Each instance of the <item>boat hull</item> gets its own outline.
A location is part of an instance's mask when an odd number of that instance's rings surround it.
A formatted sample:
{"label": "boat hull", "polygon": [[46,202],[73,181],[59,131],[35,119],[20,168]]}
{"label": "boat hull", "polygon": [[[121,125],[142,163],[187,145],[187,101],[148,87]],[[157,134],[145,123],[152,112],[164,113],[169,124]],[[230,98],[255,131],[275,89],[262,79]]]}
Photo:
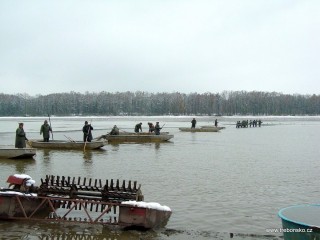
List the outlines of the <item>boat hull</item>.
{"label": "boat hull", "polygon": [[218,127],[210,125],[205,125],[207,126],[201,126],[201,128],[214,128],[220,130],[225,129],[225,127]]}
{"label": "boat hull", "polygon": [[70,142],[59,140],[54,140],[47,142],[45,142],[37,140],[29,140],[30,143],[33,148],[55,149],[74,149],[83,150],[83,149],[87,150],[98,149],[106,145],[108,141],[95,141],[84,143],[86,142],[78,141]]}
{"label": "boat hull", "polygon": [[152,209],[140,207],[125,206],[121,205],[119,211],[119,225],[125,227],[140,227],[148,229],[161,228],[167,225],[168,222],[171,215],[171,211],[161,211],[156,209]]}
{"label": "boat hull", "polygon": [[123,182],[120,188],[120,181],[106,180],[104,186],[101,180],[95,179],[93,187],[90,177],[89,184],[86,184],[86,177],[82,182],[80,176],[76,182],[75,178],[61,176],[46,176],[46,178],[41,180],[42,184],[38,187],[34,186],[35,182],[29,175],[21,174],[15,174],[9,176],[7,180],[9,184],[9,188],[0,188],[0,219],[11,220],[33,220],[53,222],[62,222],[87,223],[109,225],[118,225],[125,228],[143,228],[147,229],[164,227],[168,222],[172,212],[170,208],[155,202],[144,202],[140,183],[138,186],[136,181]]}
{"label": "boat hull", "polygon": [[0,158],[18,159],[22,159],[31,158],[36,155],[36,149],[34,148],[0,148]]}
{"label": "boat hull", "polygon": [[173,135],[167,134],[169,133],[164,134],[156,135],[153,133],[133,133],[131,134],[109,135],[106,135],[105,139],[107,139],[109,143],[113,143],[130,142],[163,142],[168,141],[173,138]]}
{"label": "boat hull", "polygon": [[0,219],[9,219],[20,218],[24,217],[29,216],[33,213],[34,213],[35,209],[39,208],[40,211],[36,212],[38,217],[43,217],[48,215],[50,211],[49,210],[50,208],[46,205],[41,205],[42,200],[37,198],[36,196],[32,196],[32,194],[24,194],[24,196],[20,196],[13,194],[15,193],[11,191],[7,193],[5,192],[0,192]]}
{"label": "boat hull", "polygon": [[183,127],[179,128],[180,131],[187,132],[218,132],[220,129],[212,127],[206,128],[194,128]]}

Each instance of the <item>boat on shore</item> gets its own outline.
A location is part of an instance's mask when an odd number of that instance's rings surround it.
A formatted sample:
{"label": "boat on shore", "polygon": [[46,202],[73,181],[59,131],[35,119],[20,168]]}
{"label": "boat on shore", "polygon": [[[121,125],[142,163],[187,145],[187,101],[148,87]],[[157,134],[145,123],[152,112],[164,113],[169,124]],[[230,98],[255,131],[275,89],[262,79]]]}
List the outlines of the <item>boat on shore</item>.
{"label": "boat on shore", "polygon": [[95,139],[99,140],[101,139],[105,139],[110,143],[121,143],[130,142],[164,142],[168,141],[174,137],[174,135],[170,134],[167,132],[160,133],[160,135],[156,135],[155,133],[144,132],[134,133],[126,132],[122,132],[118,134],[120,135],[112,135],[108,134],[102,135],[99,137]]}
{"label": "boat on shore", "polygon": [[36,149],[34,148],[18,148],[3,146],[1,146],[0,149],[0,158],[17,159],[22,159],[31,158],[36,155]]}
{"label": "boat on shore", "polygon": [[55,140],[52,140],[48,142],[45,142],[41,140],[29,140],[28,143],[31,147],[35,148],[54,149],[66,149],[75,150],[79,149],[84,150],[82,149],[90,150],[97,149],[101,148],[107,144],[106,140],[93,141],[89,142],[77,141]]}
{"label": "boat on shore", "polygon": [[[34,193],[34,186],[35,182],[29,175],[23,174],[16,174],[8,176],[7,182],[10,185],[6,188],[0,187],[0,219],[17,219],[21,218],[35,214],[35,217],[45,217],[46,214],[49,214],[49,207],[46,203],[42,205],[42,199],[38,198],[36,193]],[[38,208],[40,210],[36,212],[34,210]]]}
{"label": "boat on shore", "polygon": [[122,180],[123,182],[114,179],[102,181],[101,179],[90,179],[78,177],[70,177],[47,175],[45,179],[41,179],[41,186],[36,186],[34,181],[29,175],[23,174],[15,174],[10,176],[7,181],[10,185],[6,188],[0,188],[0,219],[7,220],[44,221],[51,223],[72,223],[77,224],[84,223],[86,224],[117,225],[124,228],[143,228],[148,229],[165,227],[172,213],[170,208],[155,202],[145,202],[141,189],[141,185],[136,182]]}
{"label": "boat on shore", "polygon": [[204,127],[196,128],[184,127],[180,127],[179,130],[183,132],[217,132],[221,130],[219,128],[211,127]]}

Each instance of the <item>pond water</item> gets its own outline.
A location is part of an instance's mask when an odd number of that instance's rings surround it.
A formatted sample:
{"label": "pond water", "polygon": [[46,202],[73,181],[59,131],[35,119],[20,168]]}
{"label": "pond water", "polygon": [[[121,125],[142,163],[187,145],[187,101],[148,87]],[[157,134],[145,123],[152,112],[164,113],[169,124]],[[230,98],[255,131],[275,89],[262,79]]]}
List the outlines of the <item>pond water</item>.
{"label": "pond water", "polygon": [[[1,159],[0,178],[3,187],[7,185],[6,180],[10,174],[21,173],[28,174],[38,183],[47,175],[53,175],[102,179],[116,179],[137,181],[140,185],[146,201],[155,202],[171,207],[173,213],[166,228],[147,232],[129,231],[95,226],[69,225],[0,221],[0,234],[4,239],[80,239],[85,236],[95,239],[228,239],[233,232],[233,239],[282,239],[279,233],[271,233],[267,230],[282,228],[281,221],[277,214],[280,209],[294,204],[319,203],[318,177],[320,168],[319,159],[320,117],[262,117],[262,127],[236,129],[235,125],[236,121],[255,117],[218,117],[219,125],[226,128],[218,132],[180,132],[178,128],[191,126],[192,117],[50,117],[54,140],[70,138],[76,140],[82,140],[82,127],[85,120],[92,122],[94,138],[107,133],[116,124],[122,131],[133,131],[135,123],[142,122],[143,130],[147,130],[147,122],[159,121],[164,130],[174,134],[174,138],[165,143],[109,144],[99,151],[78,151],[38,150],[33,160],[15,160]],[[13,145],[18,122],[24,122],[28,139],[40,139],[40,127],[46,117],[8,118],[2,117],[0,123],[1,145]],[[197,126],[213,124],[215,117],[197,117]]]}

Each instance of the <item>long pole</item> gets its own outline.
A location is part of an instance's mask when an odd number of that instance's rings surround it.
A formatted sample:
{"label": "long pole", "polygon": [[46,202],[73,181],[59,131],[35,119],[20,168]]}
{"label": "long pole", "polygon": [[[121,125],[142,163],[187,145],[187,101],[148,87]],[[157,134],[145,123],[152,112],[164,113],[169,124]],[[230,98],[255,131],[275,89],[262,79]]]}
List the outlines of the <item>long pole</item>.
{"label": "long pole", "polygon": [[76,142],[76,141],[72,139],[72,138],[65,135],[64,135],[68,140],[72,142]]}
{"label": "long pole", "polygon": [[52,140],[54,140],[53,133],[51,125],[50,115],[48,113],[49,122],[51,130],[52,138]]}

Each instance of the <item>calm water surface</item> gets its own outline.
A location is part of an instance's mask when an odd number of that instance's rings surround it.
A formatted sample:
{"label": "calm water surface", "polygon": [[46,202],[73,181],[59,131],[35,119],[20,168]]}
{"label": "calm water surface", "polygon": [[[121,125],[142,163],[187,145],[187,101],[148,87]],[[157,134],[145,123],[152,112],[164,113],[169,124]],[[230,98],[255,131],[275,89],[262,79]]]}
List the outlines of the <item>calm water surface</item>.
{"label": "calm water surface", "polygon": [[[219,124],[227,128],[217,133],[195,133],[179,132],[178,127],[190,127],[192,117],[80,117],[66,118],[52,117],[51,122],[54,132],[54,140],[70,138],[77,140],[82,140],[82,127],[85,120],[92,121],[94,137],[107,133],[115,123],[123,131],[133,131],[135,123],[143,122],[143,129],[147,131],[147,121],[160,121],[160,125],[165,124],[163,130],[174,134],[174,138],[167,143],[123,144],[113,145],[109,144],[99,151],[77,151],[37,150],[37,154],[33,160],[1,160],[0,176],[1,186],[7,186],[6,179],[10,174],[23,173],[30,175],[38,183],[47,175],[52,175],[106,179],[135,180],[142,185],[142,190],[146,201],[158,202],[171,208],[173,213],[166,228],[153,231],[141,232],[72,224],[68,225],[15,222],[0,222],[0,231],[1,239],[81,239],[85,236],[93,239],[230,239],[229,233],[234,233],[233,239],[281,239],[281,235],[267,232],[266,228],[281,228],[281,221],[277,215],[281,208],[296,204],[307,203],[319,203],[319,163],[320,117],[262,117],[263,123],[262,128],[235,129],[235,122],[242,119],[238,117],[218,117]],[[25,130],[29,139],[42,138],[39,134],[40,127],[45,118],[0,118],[1,145],[13,145],[16,128],[21,121],[25,123]],[[197,126],[213,124],[214,117],[197,117]]]}

